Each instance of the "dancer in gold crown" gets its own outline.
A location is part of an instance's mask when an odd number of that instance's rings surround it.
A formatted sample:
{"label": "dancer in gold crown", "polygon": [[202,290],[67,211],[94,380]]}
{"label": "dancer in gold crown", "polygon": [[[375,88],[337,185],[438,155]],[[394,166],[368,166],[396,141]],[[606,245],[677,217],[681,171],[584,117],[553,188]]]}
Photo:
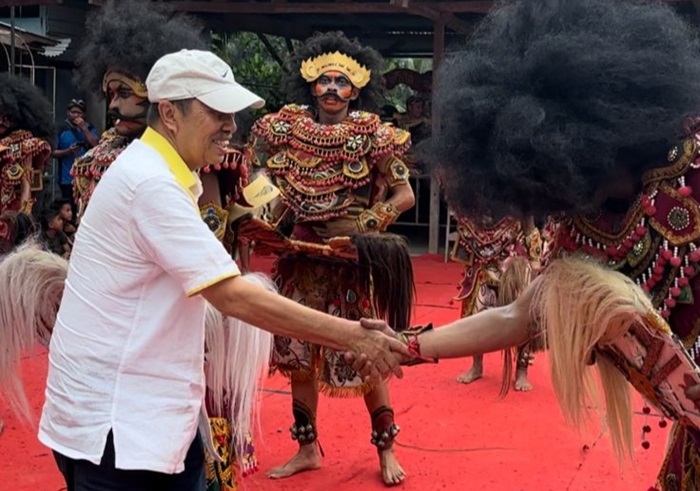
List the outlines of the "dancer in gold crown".
{"label": "dancer in gold crown", "polygon": [[[385,232],[401,213],[413,206],[414,196],[408,181],[409,172],[401,157],[410,147],[410,134],[381,122],[379,116],[365,109],[372,108],[379,89],[381,58],[377,52],[348,39],[340,32],[315,35],[297,50],[289,82],[289,97],[296,102],[257,121],[252,130],[254,156],[274,180],[281,193],[280,202],[271,221],[284,237],[277,246],[268,246],[281,255],[274,268],[280,292],[289,298],[322,311],[350,319],[383,316],[399,328],[408,326],[413,295],[412,271],[407,247],[403,239]],[[334,396],[363,395],[371,418],[371,442],[377,449],[384,482],[389,486],[404,481],[405,474],[394,454],[393,442],[400,429],[395,423],[386,382],[364,381],[345,363],[342,354],[303,341],[279,337],[275,341],[275,367],[291,378],[294,422],[291,428],[292,438],[299,443],[299,451],[289,462],[268,472],[271,478],[281,478],[320,467],[322,455],[316,421],[319,391]],[[249,229],[248,234],[260,253],[265,249],[265,234]]]}

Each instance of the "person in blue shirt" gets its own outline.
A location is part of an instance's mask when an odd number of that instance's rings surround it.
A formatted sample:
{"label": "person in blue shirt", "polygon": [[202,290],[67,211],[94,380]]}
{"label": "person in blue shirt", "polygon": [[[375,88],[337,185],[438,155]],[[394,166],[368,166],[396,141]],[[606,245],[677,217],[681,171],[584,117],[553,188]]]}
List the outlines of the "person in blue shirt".
{"label": "person in blue shirt", "polygon": [[73,99],[67,106],[67,117],[59,132],[58,141],[53,156],[59,160],[59,182],[62,198],[68,200],[74,205],[71,169],[76,158],[80,157],[99,142],[99,136],[95,128],[85,120],[86,105],[84,101]]}

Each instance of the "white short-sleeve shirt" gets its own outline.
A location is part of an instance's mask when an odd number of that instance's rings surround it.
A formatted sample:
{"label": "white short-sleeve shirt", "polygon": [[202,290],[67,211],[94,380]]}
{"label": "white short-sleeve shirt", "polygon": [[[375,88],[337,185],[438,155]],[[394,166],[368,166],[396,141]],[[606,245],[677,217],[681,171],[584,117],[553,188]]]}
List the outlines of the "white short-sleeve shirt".
{"label": "white short-sleeve shirt", "polygon": [[65,456],[99,464],[110,429],[113,433],[117,469],[182,473],[187,449],[195,436],[205,393],[204,366],[204,335],[205,300],[196,294],[205,288],[240,273],[234,261],[201,219],[196,202],[202,185],[163,136],[149,129],[114,161],[96,189],[79,228],[70,261],[66,285],[50,346],[48,382],[39,433],[41,442]]}

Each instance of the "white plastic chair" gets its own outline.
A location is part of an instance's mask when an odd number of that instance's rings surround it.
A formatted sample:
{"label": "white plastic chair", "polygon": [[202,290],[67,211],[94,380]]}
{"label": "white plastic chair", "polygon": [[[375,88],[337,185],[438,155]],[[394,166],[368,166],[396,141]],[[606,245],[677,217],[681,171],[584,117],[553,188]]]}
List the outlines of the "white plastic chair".
{"label": "white plastic chair", "polygon": [[449,260],[450,253],[452,249],[452,243],[458,240],[458,230],[451,230],[452,216],[452,212],[448,209],[447,211],[445,232],[444,259],[446,264]]}

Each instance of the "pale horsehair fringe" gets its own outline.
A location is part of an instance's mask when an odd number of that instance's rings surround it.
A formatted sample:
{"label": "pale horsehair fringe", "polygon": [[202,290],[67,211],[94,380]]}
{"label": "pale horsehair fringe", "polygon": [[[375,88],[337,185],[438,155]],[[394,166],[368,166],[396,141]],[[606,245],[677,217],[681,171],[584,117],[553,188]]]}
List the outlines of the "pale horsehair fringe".
{"label": "pale horsehair fringe", "polygon": [[[253,432],[254,427],[260,427],[260,387],[268,372],[273,346],[273,335],[233,317],[225,317],[212,306],[207,303],[206,324],[206,366],[207,384],[214,410],[219,416],[225,413],[232,423],[232,444],[236,455],[244,455],[247,435]],[[270,278],[261,273],[250,273],[242,276],[246,281],[276,292],[276,287]]]}
{"label": "pale horsehair fringe", "polygon": [[[625,335],[633,325],[645,325],[645,319],[654,308],[643,291],[628,278],[590,260],[582,259],[559,259],[549,265],[545,271],[543,281],[539,282],[532,305],[532,315],[545,329],[550,358],[552,380],[555,393],[565,418],[581,429],[590,412],[589,400],[596,408],[600,395],[591,365],[596,347],[604,346]],[[594,356],[605,406],[606,424],[610,431],[614,449],[620,462],[632,456],[632,418],[630,386],[622,373],[605,356]]]}
{"label": "pale horsehair fringe", "polygon": [[23,353],[32,348],[39,342],[47,347],[61,300],[68,268],[68,261],[55,254],[43,250],[36,241],[30,239],[0,260],[0,392],[8,401],[13,411],[27,423],[33,421],[18,369],[18,362]]}

